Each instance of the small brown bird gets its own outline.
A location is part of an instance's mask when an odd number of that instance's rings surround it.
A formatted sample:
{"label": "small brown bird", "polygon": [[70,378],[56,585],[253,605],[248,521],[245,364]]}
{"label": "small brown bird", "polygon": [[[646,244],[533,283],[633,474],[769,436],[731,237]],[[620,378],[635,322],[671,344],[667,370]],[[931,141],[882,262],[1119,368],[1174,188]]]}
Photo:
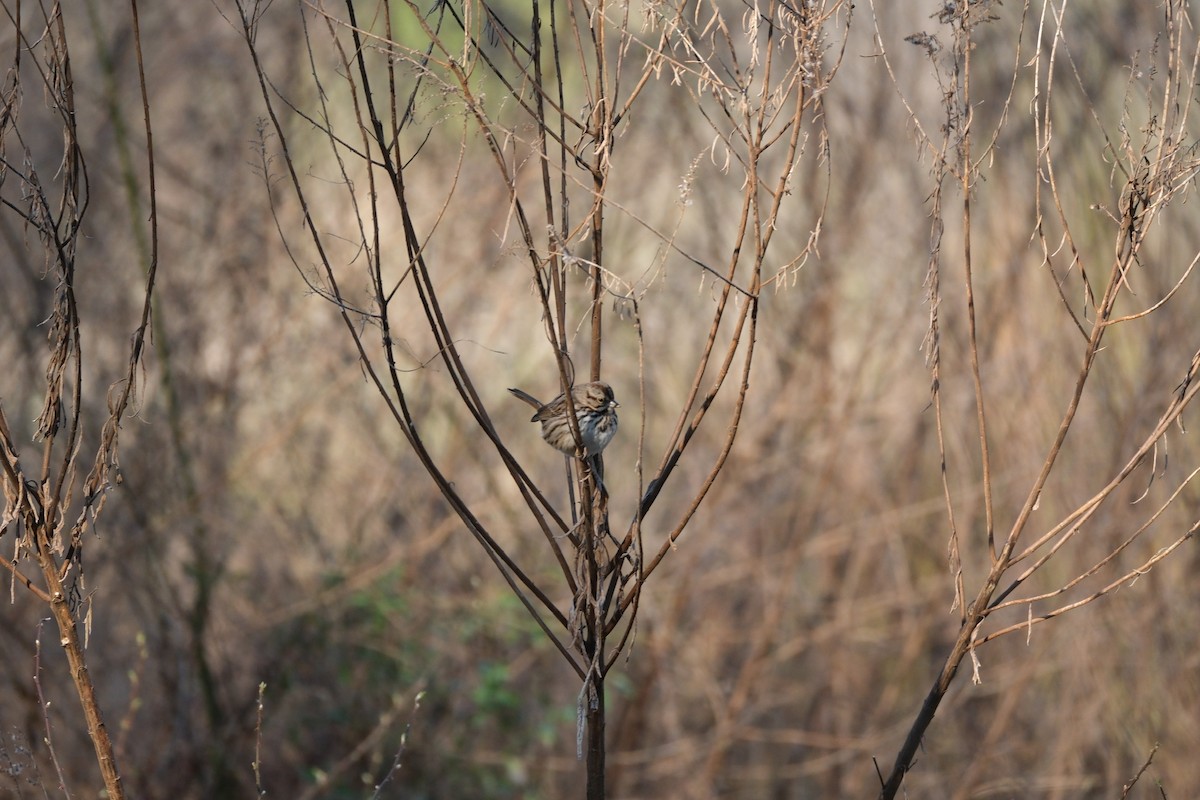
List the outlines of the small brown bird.
{"label": "small brown bird", "polygon": [[[597,381],[575,386],[572,390],[572,397],[585,456],[589,457],[602,452],[615,435],[618,425],[618,417],[615,410],[620,404],[615,400],[612,388],[606,383]],[[509,388],[511,393],[537,410],[530,422],[541,422],[542,437],[550,445],[561,452],[572,456],[576,451],[576,444],[566,413],[566,403],[564,395],[560,395],[545,405],[521,389]]]}

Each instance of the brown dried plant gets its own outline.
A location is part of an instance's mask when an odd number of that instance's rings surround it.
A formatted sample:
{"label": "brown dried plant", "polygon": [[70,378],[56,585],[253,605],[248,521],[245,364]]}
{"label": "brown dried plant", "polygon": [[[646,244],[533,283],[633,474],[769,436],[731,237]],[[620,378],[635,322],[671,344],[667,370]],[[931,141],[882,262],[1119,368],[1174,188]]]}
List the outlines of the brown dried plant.
{"label": "brown dried plant", "polygon": [[[42,275],[54,285],[51,305],[45,318],[49,346],[45,359],[45,394],[34,437],[41,449],[36,467],[21,465],[19,448],[0,398],[0,481],[5,499],[0,534],[14,531],[14,557],[0,557],[0,569],[52,612],[108,798],[124,797],[120,772],[85,656],[86,632],[90,627],[91,607],[85,580],[83,554],[119,472],[118,446],[121,424],[135,399],[151,315],[151,304],[157,267],[157,217],[149,109],[143,72],[136,2],[130,8],[144,112],[149,192],[150,241],[145,264],[144,295],[128,351],[127,368],[106,392],[107,416],[96,443],[94,460],[85,475],[79,471],[84,442],[84,339],[78,286],[80,249],[86,245],[82,224],[92,197],[81,144],[67,26],[60,5],[37,5],[27,18],[20,4],[6,9],[14,34],[14,53],[4,88],[4,109],[0,117],[0,188],[4,188],[3,212],[17,220],[27,236],[21,257],[33,263],[40,254]],[[42,95],[61,144],[61,156],[54,171],[38,170],[40,140],[45,132],[35,112],[28,123],[23,112],[30,96]],[[50,721],[46,716],[47,742],[63,791],[67,789],[50,737]],[[48,715],[52,699],[44,694],[35,674],[42,713]],[[39,635],[36,663],[41,659]]]}
{"label": "brown dried plant", "polygon": [[[965,502],[954,489],[955,468],[942,470],[954,608],[959,611],[959,631],[889,773],[881,775],[881,798],[896,797],[938,708],[964,660],[971,659],[973,681],[982,681],[979,647],[1004,635],[1023,632],[1086,606],[1143,576],[1189,540],[1200,526],[1200,518],[1138,557],[1134,566],[1116,569],[1120,556],[1147,537],[1168,507],[1177,507],[1200,468],[1188,468],[1159,503],[1142,508],[1142,520],[1113,548],[1047,588],[1025,590],[1055,556],[1062,560],[1110,508],[1120,490],[1149,466],[1150,482],[1161,476],[1168,431],[1183,424],[1183,414],[1199,390],[1200,340],[1190,364],[1179,364],[1173,385],[1147,392],[1140,400],[1156,408],[1157,421],[1145,430],[1116,474],[1100,476],[1099,490],[1053,523],[1038,529],[1034,514],[1058,466],[1108,337],[1121,327],[1170,310],[1171,300],[1192,276],[1200,251],[1179,263],[1150,252],[1146,244],[1164,212],[1193,188],[1200,169],[1200,144],[1191,115],[1200,55],[1186,3],[1167,1],[1161,43],[1129,67],[1124,113],[1118,131],[1109,131],[1076,61],[1071,21],[1051,4],[1026,3],[1021,6],[1012,84],[990,131],[977,118],[972,55],[982,33],[999,18],[1000,3],[949,3],[936,16],[942,36],[924,31],[907,38],[926,52],[943,99],[940,134],[935,134],[908,105],[919,146],[932,165],[930,257],[926,284],[930,314],[926,348],[941,460],[948,463],[947,435],[964,424],[944,409],[943,317],[947,312],[944,287],[947,264],[954,263],[965,291],[960,298],[975,407],[971,425],[976,438],[984,546],[982,563],[964,562],[964,534],[956,523]],[[972,230],[982,226],[972,202],[990,166],[1000,157],[998,142],[1011,120],[1023,69],[1032,79],[1031,113],[1037,173],[1031,234],[1040,249],[1045,288],[1059,297],[1078,365],[1062,417],[1019,507],[1006,514],[994,500],[996,480],[989,406],[999,390],[987,382],[980,367],[986,332],[977,322],[975,285],[981,257],[972,248]],[[1101,135],[1118,201],[1116,209],[1097,207],[1112,245],[1110,261],[1098,263],[1081,239],[1095,220],[1081,221],[1077,196],[1064,194],[1058,182],[1059,162],[1071,158],[1080,130],[1059,130],[1056,113],[1073,102],[1079,102]],[[1142,271],[1162,270],[1174,275],[1167,291],[1143,301],[1132,291]],[[951,253],[944,246],[946,228],[953,226],[948,192],[958,189],[958,244]],[[896,82],[888,52],[880,53]],[[873,4],[877,19],[888,12]]]}
{"label": "brown dried plant", "polygon": [[[718,2],[626,4],[530,2],[525,25],[510,26],[502,9],[479,3],[300,4],[315,100],[307,105],[277,94],[257,44],[269,4],[241,0],[239,20],[269,108],[261,163],[283,236],[293,254],[310,253],[317,270],[300,269],[310,287],[331,302],[389,413],[445,499],[580,681],[578,749],[587,756],[587,797],[605,796],[605,678],[629,648],[643,586],[671,553],[726,463],[745,407],[762,291],[789,280],[815,246],[823,209],[810,210],[799,247],[776,254],[773,247],[800,164],[823,154],[822,98],[842,59],[835,35],[849,23],[849,4],[838,0],[732,8]],[[471,320],[468,310],[449,305],[436,279],[446,228],[475,237],[483,232],[469,220],[454,217],[456,196],[486,187],[505,208],[499,265],[479,269],[492,297],[518,297],[532,285],[548,358],[568,399],[577,364],[590,382],[637,369],[642,390],[622,407],[645,407],[644,337],[666,262],[682,263],[712,295],[708,311],[691,315],[693,331],[675,331],[679,340],[703,339],[690,364],[691,386],[675,402],[673,429],[657,456],[646,451],[646,420],[636,435],[637,510],[630,523],[613,523],[592,469],[579,470],[569,512],[560,511],[510,449],[485,400],[494,393],[480,385],[461,348]],[[638,180],[622,170],[621,147],[656,124],[650,97],[676,97],[694,118],[695,134],[711,142],[696,154],[678,192],[682,210],[707,186],[693,183],[701,159],[735,175],[739,211],[723,222],[720,246],[702,249],[677,239],[681,218],[643,217],[616,188]],[[466,423],[491,450],[477,455],[502,467],[558,567],[560,587],[546,582],[508,551],[490,520],[465,499],[423,435],[417,400],[431,392],[433,363],[449,378]],[[302,173],[294,119],[307,120],[324,141],[339,176],[333,190],[351,211],[341,233],[367,265],[368,287],[351,289],[327,228],[333,206]],[[686,458],[702,469],[676,519],[647,532],[642,522]],[[615,265],[609,228],[615,224],[645,236],[660,255],[638,264]],[[605,361],[609,332],[631,324],[636,345]],[[493,169],[487,176],[455,169],[478,146],[490,152]],[[698,430],[725,430],[716,451],[693,453],[689,446]],[[442,196],[413,192],[417,175],[440,170]],[[294,206],[307,230],[306,244],[296,239],[284,217]],[[576,347],[576,324],[587,330],[586,347]],[[658,463],[647,481],[641,467],[649,457]],[[520,271],[505,265],[508,254],[525,262]],[[412,353],[415,342],[427,343],[428,355]]]}

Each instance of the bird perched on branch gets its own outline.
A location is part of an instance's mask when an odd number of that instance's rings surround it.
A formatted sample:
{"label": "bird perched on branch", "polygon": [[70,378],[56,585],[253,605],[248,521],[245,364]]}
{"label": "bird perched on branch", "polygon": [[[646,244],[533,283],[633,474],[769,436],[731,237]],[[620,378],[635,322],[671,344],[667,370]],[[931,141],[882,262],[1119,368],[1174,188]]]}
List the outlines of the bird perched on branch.
{"label": "bird perched on branch", "polygon": [[[572,398],[585,458],[597,455],[608,445],[617,431],[618,417],[615,409],[619,406],[608,383],[597,381],[575,386],[572,390]],[[537,410],[530,422],[540,422],[543,439],[554,448],[568,455],[576,453],[576,443],[567,417],[565,396],[561,394],[546,405],[521,389],[510,388],[511,393]]]}

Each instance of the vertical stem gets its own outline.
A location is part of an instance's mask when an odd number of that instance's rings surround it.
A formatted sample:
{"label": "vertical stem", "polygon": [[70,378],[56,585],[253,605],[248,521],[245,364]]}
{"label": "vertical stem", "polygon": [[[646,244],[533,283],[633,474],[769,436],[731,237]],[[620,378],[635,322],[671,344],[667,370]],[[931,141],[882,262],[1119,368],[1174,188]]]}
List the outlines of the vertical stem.
{"label": "vertical stem", "polygon": [[591,324],[591,380],[600,379],[602,318],[603,276],[601,266],[604,262],[603,243],[603,215],[606,186],[613,144],[612,133],[612,110],[608,96],[606,47],[605,2],[600,0],[598,9],[594,14],[594,35],[597,63],[596,94],[592,134],[597,145],[595,162],[592,170],[594,193],[592,217],[592,234],[593,248]]}
{"label": "vertical stem", "polygon": [[963,206],[963,256],[970,363],[976,400],[977,422],[980,450],[986,534],[990,556],[994,564],[997,558],[994,539],[994,515],[989,444],[978,348],[971,241],[971,190],[972,186],[971,139],[973,115],[970,98],[970,69],[971,35],[968,9],[963,7],[959,16],[958,48],[961,53],[962,72],[959,113],[963,116],[958,145],[960,177]]}
{"label": "vertical stem", "polygon": [[[597,488],[596,475],[589,475],[584,488],[586,513],[592,518],[584,537],[590,574],[587,582],[589,625],[590,668],[586,676],[587,790],[587,800],[603,800],[605,796],[605,731],[604,650],[606,615],[602,607],[601,570],[596,557],[607,505],[606,493],[601,489],[599,507],[593,502],[592,489]],[[604,276],[601,266],[604,262],[603,240],[604,201],[612,144],[612,112],[608,95],[606,47],[605,2],[601,0],[593,18],[597,64],[596,99],[593,121],[593,135],[598,145],[593,172],[594,197],[591,218],[593,251],[592,255],[590,380],[599,380],[602,360],[602,333]],[[598,456],[594,463],[598,470],[600,460]]]}
{"label": "vertical stem", "polygon": [[[595,668],[589,674],[588,678],[592,691],[589,698],[586,717],[587,735],[587,800],[605,800],[605,709],[604,678],[600,668]],[[593,634],[597,639],[597,645],[603,634],[601,629]]]}
{"label": "vertical stem", "polygon": [[578,583],[585,594],[583,609],[585,616],[583,650],[589,664],[582,695],[585,703],[587,800],[602,800],[605,796],[605,706],[604,689],[606,614],[601,586],[603,572],[597,557],[599,545],[607,531],[606,521],[607,495],[600,487],[600,469],[601,457],[598,455],[580,462],[581,517],[586,521],[580,543],[584,550],[586,574]]}
{"label": "vertical stem", "polygon": [[93,743],[101,773],[109,800],[122,800],[124,795],[113,749],[96,697],[94,685],[90,678],[79,640],[77,628],[58,575],[58,569],[40,530],[32,532],[36,542],[37,558],[51,596],[50,608],[59,631],[59,641],[67,657],[71,675],[81,702],[90,739]]}
{"label": "vertical stem", "polygon": [[[971,130],[973,115],[970,98],[971,21],[967,0],[959,0],[955,33],[955,62],[959,71],[956,109],[948,109],[960,119],[956,149],[962,198],[963,262],[969,357],[976,404],[976,420],[980,451],[986,536],[991,564],[990,575],[973,603],[963,611],[962,624],[955,644],[924,701],[897,756],[891,772],[881,787],[879,800],[890,800],[896,796],[910,767],[913,763],[922,740],[971,645],[972,637],[983,620],[983,613],[1007,564],[1011,543],[1000,556],[996,553],[994,539],[994,518],[989,443],[979,356],[973,275],[971,228],[971,191],[972,187]],[[962,601],[962,577],[960,564],[955,563],[956,596]],[[940,405],[940,391],[935,390],[935,402]],[[947,509],[953,513],[947,489]],[[957,539],[952,537],[952,546],[957,553]],[[941,439],[939,410],[939,448],[943,448]]]}

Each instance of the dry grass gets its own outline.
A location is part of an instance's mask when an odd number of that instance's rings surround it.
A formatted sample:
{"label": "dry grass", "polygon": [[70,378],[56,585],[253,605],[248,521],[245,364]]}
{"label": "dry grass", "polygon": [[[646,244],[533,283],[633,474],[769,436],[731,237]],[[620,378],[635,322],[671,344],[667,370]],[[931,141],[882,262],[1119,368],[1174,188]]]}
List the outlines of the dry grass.
{"label": "dry grass", "polygon": [[[1049,89],[1050,10],[1006,3],[971,31],[972,184],[970,219],[974,346],[966,307],[963,207],[952,158],[935,193],[953,66],[951,29],[922,10],[860,7],[828,23],[827,67],[846,54],[804,123],[795,168],[761,270],[754,362],[734,447],[699,510],[645,585],[633,638],[607,679],[609,797],[864,797],[877,793],[927,693],[954,650],[965,607],[980,592],[1052,449],[1058,458],[1014,545],[1013,556],[1055,528],[1121,473],[1167,412],[1197,350],[1197,283],[1187,279],[1158,311],[1106,329],[1066,440],[1053,450],[1118,245],[1125,167],[1170,168],[1179,193],[1149,223],[1111,316],[1133,315],[1169,295],[1200,248],[1189,197],[1195,128],[1188,89],[1164,107],[1164,86],[1189,83],[1190,61],[1171,62],[1163,8],[1068,5]],[[140,9],[156,148],[160,247],[156,323],[136,403],[120,429],[120,477],[84,550],[91,618],[86,657],[130,797],[249,796],[257,784],[271,796],[368,797],[399,760],[379,797],[579,797],[585,768],[575,757],[578,680],[446,504],[368,380],[334,307],[307,288],[275,233],[276,216],[302,274],[324,282],[295,200],[276,179],[273,218],[257,158],[262,101],[244,41],[209,5],[175,3]],[[1064,546],[979,624],[978,683],[966,652],[903,784],[908,797],[1117,797],[1154,754],[1129,797],[1182,797],[1198,785],[1199,616],[1188,589],[1198,561],[1189,539],[1142,575],[1136,573],[1197,524],[1195,422],[1185,412]],[[639,326],[604,303],[604,373],[622,401],[622,433],[605,454],[612,526],[621,535],[637,509],[639,458],[648,476],[666,451],[723,283],[683,254],[723,270],[736,234],[744,178],[697,108],[729,135],[719,90],[664,74],[648,81],[610,153],[602,262],[612,279],[637,291]],[[432,84],[419,97],[416,128],[405,134],[411,214],[459,351],[501,440],[565,514],[561,459],[540,442],[508,385],[550,395],[559,378],[511,197],[457,87]],[[146,193],[144,155],[123,166],[119,147],[138,149],[139,104],[125,12],[101,11],[95,38],[82,11],[66,17],[91,198],[77,271],[84,359],[81,460],[93,459],[107,412],[106,388],[125,371],[145,281],[125,180]],[[508,471],[462,404],[405,282],[396,299],[397,366],[421,441],[496,541],[563,610],[573,602],[559,566]],[[99,784],[95,759],[55,637],[41,630],[40,685],[51,705],[43,714],[30,678],[43,605],[17,583],[0,623],[0,792],[29,797],[58,791],[46,725],[66,784],[77,797]],[[45,328],[54,280],[43,276],[37,244],[8,206],[0,216],[0,403],[27,472],[41,464],[33,423],[44,401]],[[357,218],[325,138],[293,115],[284,128],[344,296],[371,311],[370,258],[395,282],[407,265],[398,208],[382,206],[380,250],[360,250]],[[641,527],[647,563],[659,552],[718,458],[739,395],[732,379]],[[313,115],[318,107],[295,7],[275,3],[261,23],[257,49],[281,93]],[[533,131],[483,65],[471,77],[505,142],[521,198],[541,192]],[[586,282],[572,277],[561,331],[586,372],[592,332]],[[57,142],[35,82],[21,100],[25,142]],[[655,31],[633,20],[620,92],[632,91]],[[938,254],[938,399],[930,400],[930,252]],[[584,222],[592,187],[585,171],[566,169],[572,221]],[[991,548],[971,346],[986,404]],[[338,64],[323,23],[310,7],[310,35],[321,70]],[[330,79],[331,124],[354,126],[346,88]],[[952,499],[964,591],[957,608],[946,494]],[[529,202],[530,230],[547,254],[546,208]],[[903,38],[922,29],[940,37],[933,59]],[[1005,570],[992,599],[1055,543]],[[384,355],[376,330],[355,317],[371,360]],[[523,38],[529,13],[513,5],[497,12]],[[1173,5],[1184,56],[1195,50],[1190,21]],[[997,636],[1111,587],[1108,593],[1060,616]],[[283,176],[278,135],[266,136],[272,177]],[[940,200],[945,232],[932,248],[930,210]],[[1171,155],[1147,126],[1174,123]],[[32,145],[39,171],[53,174],[48,145]],[[353,159],[346,166],[362,198],[367,172]],[[10,170],[2,198],[19,207],[20,189]],[[0,538],[0,555],[13,559],[15,524]],[[593,258],[587,229],[571,252]],[[726,9],[735,36],[745,23],[740,10]],[[4,157],[19,165],[21,151],[10,135]],[[762,171],[783,168],[771,151]]]}

